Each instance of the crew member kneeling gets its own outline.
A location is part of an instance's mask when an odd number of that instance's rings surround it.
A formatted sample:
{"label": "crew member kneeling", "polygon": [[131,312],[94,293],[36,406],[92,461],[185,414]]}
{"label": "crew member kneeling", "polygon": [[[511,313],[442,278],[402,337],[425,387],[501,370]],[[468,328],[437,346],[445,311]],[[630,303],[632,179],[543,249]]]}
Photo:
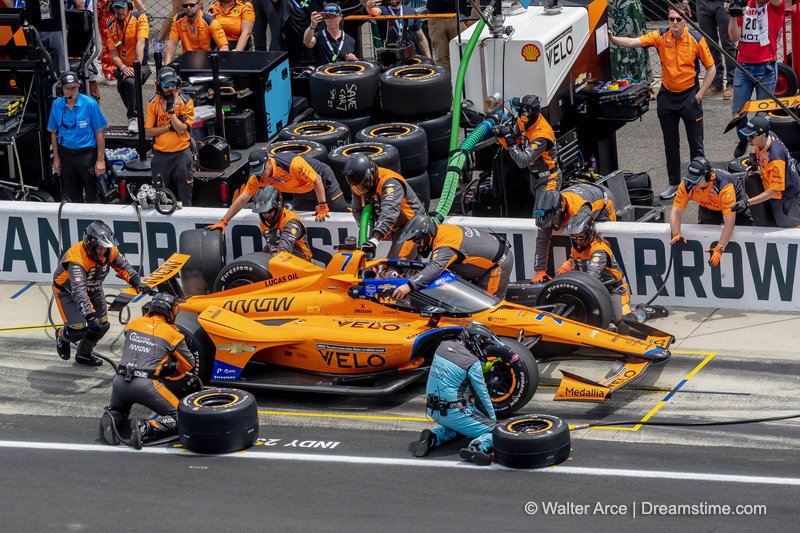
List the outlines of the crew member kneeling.
{"label": "crew member kneeling", "polygon": [[64,326],[56,330],[56,351],[63,360],[70,360],[71,343],[78,343],[75,362],[96,367],[102,364],[102,359],[92,354],[92,350],[109,329],[106,300],[102,285],[111,267],[124,280],[140,292],[149,290],[148,286],[141,281],[140,277],[116,247],[117,243],[111,229],[102,221],[94,221],[85,230],[82,241],[69,248],[60,260],[53,279],[53,292]]}
{"label": "crew member kneeling", "polygon": [[484,325],[473,321],[454,338],[443,340],[436,350],[426,386],[426,406],[428,415],[437,423],[433,430],[426,429],[421,432],[418,441],[411,444],[411,451],[418,457],[423,457],[433,448],[455,439],[459,433],[473,439],[466,448],[460,450],[460,457],[485,467],[492,462],[492,431],[496,423],[496,416],[483,375],[483,362],[489,357],[496,357],[509,364],[517,361],[520,357],[507,347]]}
{"label": "crew member kneeling", "polygon": [[203,388],[200,379],[189,371],[194,368],[195,360],[187,345],[184,336],[173,324],[179,310],[177,298],[169,294],[159,292],[151,301],[146,315],[132,320],[125,328],[125,339],[121,358],[112,386],[111,402],[100,420],[100,435],[109,445],[116,445],[120,443],[118,429],[127,419],[134,404],[141,404],[161,416],[151,420],[138,420],[131,428],[131,446],[138,449],[150,442],[166,440],[177,435],[177,408],[179,399]]}
{"label": "crew member kneeling", "polygon": [[278,252],[288,252],[309,261],[313,258],[306,239],[307,230],[297,215],[284,206],[284,202],[281,193],[274,186],[266,185],[257,192],[253,199],[252,211],[258,214],[261,222],[260,229],[267,242],[264,252],[272,252],[274,248]]}
{"label": "crew member kneeling", "polygon": [[411,241],[416,244],[418,254],[425,258],[432,252],[432,259],[420,272],[409,278],[408,283],[395,289],[392,297],[399,300],[415,289],[423,288],[433,281],[446,269],[463,278],[501,299],[505,297],[513,265],[513,254],[507,241],[488,231],[448,224],[436,225],[431,217],[423,214],[414,216],[405,227],[400,237],[401,242]]}

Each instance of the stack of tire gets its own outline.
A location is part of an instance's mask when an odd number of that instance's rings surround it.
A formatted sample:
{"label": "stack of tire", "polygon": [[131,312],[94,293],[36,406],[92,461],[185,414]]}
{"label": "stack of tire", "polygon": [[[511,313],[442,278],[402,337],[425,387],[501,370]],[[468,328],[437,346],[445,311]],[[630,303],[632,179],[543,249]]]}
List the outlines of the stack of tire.
{"label": "stack of tire", "polygon": [[375,64],[361,61],[347,61],[322,65],[316,69],[309,80],[311,106],[315,112],[315,118],[326,120],[334,120],[344,123],[353,133],[369,125],[378,99],[380,70]]}
{"label": "stack of tire", "polygon": [[[452,92],[449,74],[444,68],[421,62],[420,63],[395,67],[383,72],[380,77],[380,101],[381,109],[390,123],[398,122],[416,125],[425,132],[427,139],[427,169],[430,198],[440,198],[447,167],[452,116],[450,111],[452,104]],[[402,171],[407,180],[414,176],[404,167]],[[422,181],[421,175],[416,181]]]}

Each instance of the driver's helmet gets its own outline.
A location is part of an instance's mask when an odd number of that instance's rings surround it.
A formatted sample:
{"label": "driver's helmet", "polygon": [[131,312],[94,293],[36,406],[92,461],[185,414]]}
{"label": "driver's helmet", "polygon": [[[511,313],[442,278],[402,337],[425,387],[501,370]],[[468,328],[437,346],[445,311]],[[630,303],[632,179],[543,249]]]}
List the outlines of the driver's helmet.
{"label": "driver's helmet", "polygon": [[562,196],[559,191],[544,191],[537,195],[534,212],[533,214],[537,227],[541,229],[546,229],[551,228],[558,229],[562,222],[563,215]]}
{"label": "driver's helmet", "polygon": [[253,204],[252,211],[258,214],[261,220],[270,228],[274,227],[278,221],[283,210],[284,204],[281,193],[274,186],[266,185],[259,190],[253,198]]}
{"label": "driver's helmet", "polygon": [[366,156],[362,154],[357,154],[347,160],[343,170],[343,175],[347,180],[351,187],[353,193],[362,198],[367,198],[373,194],[376,186],[377,178],[377,167],[376,163]]}
{"label": "driver's helmet", "polygon": [[480,359],[484,359],[490,355],[500,357],[504,359],[513,357],[513,353],[504,344],[489,328],[478,322],[472,322],[462,330],[461,337],[463,343],[473,354]]}
{"label": "driver's helmet", "polygon": [[587,249],[596,236],[596,226],[590,215],[586,213],[580,212],[571,218],[566,229],[566,233],[570,236],[572,247],[580,253]]}
{"label": "driver's helmet", "polygon": [[702,156],[693,158],[688,167],[686,175],[682,178],[687,192],[691,191],[692,187],[704,178],[710,178],[713,171],[710,163]]}
{"label": "driver's helmet", "polygon": [[526,96],[512,98],[511,103],[512,107],[518,110],[519,115],[526,123],[531,124],[535,123],[538,119],[541,112],[541,99],[535,95],[524,95]]}
{"label": "driver's helmet", "polygon": [[154,296],[149,305],[148,315],[157,314],[163,316],[169,323],[173,323],[179,311],[178,300],[174,295],[166,293],[159,293]]}
{"label": "driver's helmet", "polygon": [[[101,263],[105,261],[105,258],[98,255],[96,249],[99,246],[109,249],[118,245],[111,228],[102,221],[94,221],[85,229],[83,237],[83,244],[86,251],[95,262]],[[105,256],[108,257],[108,251]]]}
{"label": "driver's helmet", "polygon": [[428,214],[417,214],[411,218],[404,228],[399,238],[400,242],[412,241],[416,244],[418,253],[423,257],[427,257],[430,253],[432,249],[433,242],[437,234],[438,228],[433,219]]}

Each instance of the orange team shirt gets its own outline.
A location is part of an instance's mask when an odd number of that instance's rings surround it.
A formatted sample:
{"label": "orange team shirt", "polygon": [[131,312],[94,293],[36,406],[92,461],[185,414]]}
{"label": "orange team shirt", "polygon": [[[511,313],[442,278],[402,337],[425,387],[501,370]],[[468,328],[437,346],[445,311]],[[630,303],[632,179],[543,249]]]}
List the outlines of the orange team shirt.
{"label": "orange team shirt", "polygon": [[207,14],[213,16],[220,24],[231,47],[235,47],[241,34],[242,22],[246,21],[255,22],[255,14],[251,3],[238,0],[234,0],[234,2],[226,8],[218,1],[213,2],[207,9]]}
{"label": "orange team shirt", "polygon": [[285,160],[279,161],[272,157],[268,158],[274,171],[269,178],[263,179],[258,175],[250,175],[243,192],[253,196],[262,187],[266,185],[272,185],[282,193],[302,194],[312,191],[316,180],[318,176],[315,170],[301,156],[295,156],[291,160],[288,170],[284,167]]}
{"label": "orange team shirt", "polygon": [[671,92],[683,92],[695,86],[696,79],[695,61],[698,57],[707,69],[715,63],[704,37],[698,33],[685,27],[682,35],[677,40],[669,29],[656,30],[639,37],[641,43],[643,47],[655,46],[660,56],[662,67],[662,85]]}
{"label": "orange team shirt", "polygon": [[[189,129],[180,136],[176,131],[170,130],[155,137],[153,148],[158,151],[172,153],[184,150],[189,147],[190,141]],[[169,125],[169,115],[166,110],[166,100],[157,94],[149,99],[146,110],[145,128]],[[194,121],[194,104],[192,99],[182,93],[178,93],[173,105],[175,113],[178,117],[185,116],[185,123],[191,127]]]}
{"label": "orange team shirt", "polygon": [[737,199],[735,187],[733,183],[724,184],[721,189],[717,190],[718,184],[716,179],[709,186],[702,188],[696,186],[687,192],[684,182],[680,183],[672,206],[679,209],[685,209],[688,205],[689,201],[693,200],[703,207],[712,211],[721,212],[723,216],[729,216],[735,214],[733,208],[736,203]]}
{"label": "orange team shirt", "polygon": [[117,53],[125,66],[132,67],[136,59],[136,45],[139,38],[149,39],[149,23],[146,15],[135,13],[129,13],[128,17],[122,23],[113,17],[108,26],[106,43],[109,50],[116,49]]}
{"label": "orange team shirt", "polygon": [[183,52],[201,50],[208,51],[212,50],[211,41],[213,40],[217,48],[228,45],[228,41],[220,23],[210,16],[206,14],[202,14],[192,23],[184,13],[178,13],[173,19],[170,31],[169,40],[175,41],[180,40]]}

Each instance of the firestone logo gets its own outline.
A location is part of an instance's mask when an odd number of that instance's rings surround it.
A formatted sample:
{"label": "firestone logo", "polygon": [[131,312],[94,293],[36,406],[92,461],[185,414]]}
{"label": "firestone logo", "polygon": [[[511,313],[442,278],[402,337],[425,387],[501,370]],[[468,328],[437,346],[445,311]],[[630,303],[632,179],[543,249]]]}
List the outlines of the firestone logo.
{"label": "firestone logo", "polygon": [[541,52],[535,44],[529,43],[522,48],[521,53],[522,56],[526,62],[537,62],[541,54]]}

